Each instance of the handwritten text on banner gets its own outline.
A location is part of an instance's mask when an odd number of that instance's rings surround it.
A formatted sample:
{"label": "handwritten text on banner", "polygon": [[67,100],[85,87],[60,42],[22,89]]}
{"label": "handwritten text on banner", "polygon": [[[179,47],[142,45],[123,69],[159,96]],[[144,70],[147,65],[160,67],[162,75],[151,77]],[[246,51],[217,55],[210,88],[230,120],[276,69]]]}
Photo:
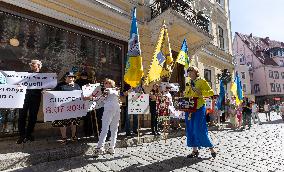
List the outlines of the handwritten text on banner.
{"label": "handwritten text on banner", "polygon": [[1,84],[0,87],[0,108],[23,108],[24,101],[26,92],[26,87],[22,86],[14,85],[7,85]]}

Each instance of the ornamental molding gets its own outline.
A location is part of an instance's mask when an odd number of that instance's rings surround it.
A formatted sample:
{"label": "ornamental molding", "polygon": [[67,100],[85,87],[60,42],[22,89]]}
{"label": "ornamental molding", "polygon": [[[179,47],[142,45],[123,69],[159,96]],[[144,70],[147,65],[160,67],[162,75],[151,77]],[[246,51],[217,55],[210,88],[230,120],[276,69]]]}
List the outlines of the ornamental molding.
{"label": "ornamental molding", "polygon": [[[40,14],[53,18],[63,21],[67,23],[75,25],[86,29],[100,33],[117,39],[125,41],[128,41],[128,37],[122,34],[114,32],[114,31],[103,28],[94,24],[88,22],[66,14],[40,5],[32,2],[28,0],[20,0],[22,1],[16,0],[1,0],[4,2],[23,8]],[[52,0],[47,0],[50,1],[54,1]]]}

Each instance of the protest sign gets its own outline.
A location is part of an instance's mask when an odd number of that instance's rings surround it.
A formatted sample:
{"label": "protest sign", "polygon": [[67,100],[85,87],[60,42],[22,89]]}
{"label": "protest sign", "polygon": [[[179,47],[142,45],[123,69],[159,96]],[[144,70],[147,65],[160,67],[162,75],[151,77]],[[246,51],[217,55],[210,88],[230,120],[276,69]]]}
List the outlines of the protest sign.
{"label": "protest sign", "polygon": [[149,114],[149,94],[144,94],[132,92],[128,94],[128,113],[131,114]]}
{"label": "protest sign", "polygon": [[[82,87],[83,95],[84,97],[88,97],[92,95],[94,98],[98,97],[102,95],[102,93],[101,89],[102,89],[99,83],[95,83],[97,84],[91,84],[85,85]],[[97,103],[98,102],[89,100],[85,102],[87,103],[86,104],[89,112],[90,111],[91,111],[95,109],[97,105]]]}
{"label": "protest sign", "polygon": [[206,98],[205,102],[206,100],[206,109],[212,109],[212,99],[210,98]]}
{"label": "protest sign", "polygon": [[0,108],[23,108],[24,101],[26,92],[26,87],[22,86],[15,85],[1,84],[0,87]]}
{"label": "protest sign", "polygon": [[57,77],[56,73],[32,73],[24,72],[6,71],[0,71],[6,78],[7,84],[16,85],[18,85],[19,84],[27,87],[27,89],[41,89],[54,88],[57,84]]}
{"label": "protest sign", "polygon": [[82,91],[80,90],[76,90],[72,91],[46,91],[43,95],[43,103],[44,121],[51,121],[58,120],[67,119],[85,116],[87,112],[87,108],[82,98]]}

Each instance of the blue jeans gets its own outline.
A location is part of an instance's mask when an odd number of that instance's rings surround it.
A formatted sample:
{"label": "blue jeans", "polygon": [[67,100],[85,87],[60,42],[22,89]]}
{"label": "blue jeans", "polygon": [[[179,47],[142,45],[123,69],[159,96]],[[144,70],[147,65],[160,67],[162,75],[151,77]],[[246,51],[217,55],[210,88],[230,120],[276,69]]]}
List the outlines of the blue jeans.
{"label": "blue jeans", "polygon": [[[128,114],[128,110],[126,107],[125,114],[125,131],[128,136],[131,132],[130,129],[130,115],[132,114]],[[138,114],[133,114],[133,132],[136,133],[137,133],[138,125]]]}

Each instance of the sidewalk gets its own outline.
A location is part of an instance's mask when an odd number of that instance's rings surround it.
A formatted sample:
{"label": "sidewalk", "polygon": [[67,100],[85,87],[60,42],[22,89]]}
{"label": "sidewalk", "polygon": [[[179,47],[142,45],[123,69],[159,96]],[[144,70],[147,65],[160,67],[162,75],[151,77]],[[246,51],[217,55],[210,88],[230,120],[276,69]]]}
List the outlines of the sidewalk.
{"label": "sidewalk", "polygon": [[[67,145],[62,145],[54,138],[40,138],[33,142],[29,142],[22,144],[15,144],[17,137],[12,137],[10,138],[1,138],[0,143],[0,171],[11,169],[24,167],[41,163],[46,162],[54,161],[79,156],[85,154],[92,154],[92,150],[96,147],[98,140],[96,137],[83,138],[79,138],[78,142],[71,143],[69,139]],[[149,129],[141,129],[141,135],[139,144],[137,136],[132,138],[125,136],[125,133],[120,133],[118,137],[117,146],[119,148],[136,146],[143,143],[147,143],[164,139],[163,133],[159,136],[149,135]],[[165,136],[168,138],[172,138],[184,136],[184,129],[178,131],[171,131]],[[108,147],[108,141],[106,145]]]}

